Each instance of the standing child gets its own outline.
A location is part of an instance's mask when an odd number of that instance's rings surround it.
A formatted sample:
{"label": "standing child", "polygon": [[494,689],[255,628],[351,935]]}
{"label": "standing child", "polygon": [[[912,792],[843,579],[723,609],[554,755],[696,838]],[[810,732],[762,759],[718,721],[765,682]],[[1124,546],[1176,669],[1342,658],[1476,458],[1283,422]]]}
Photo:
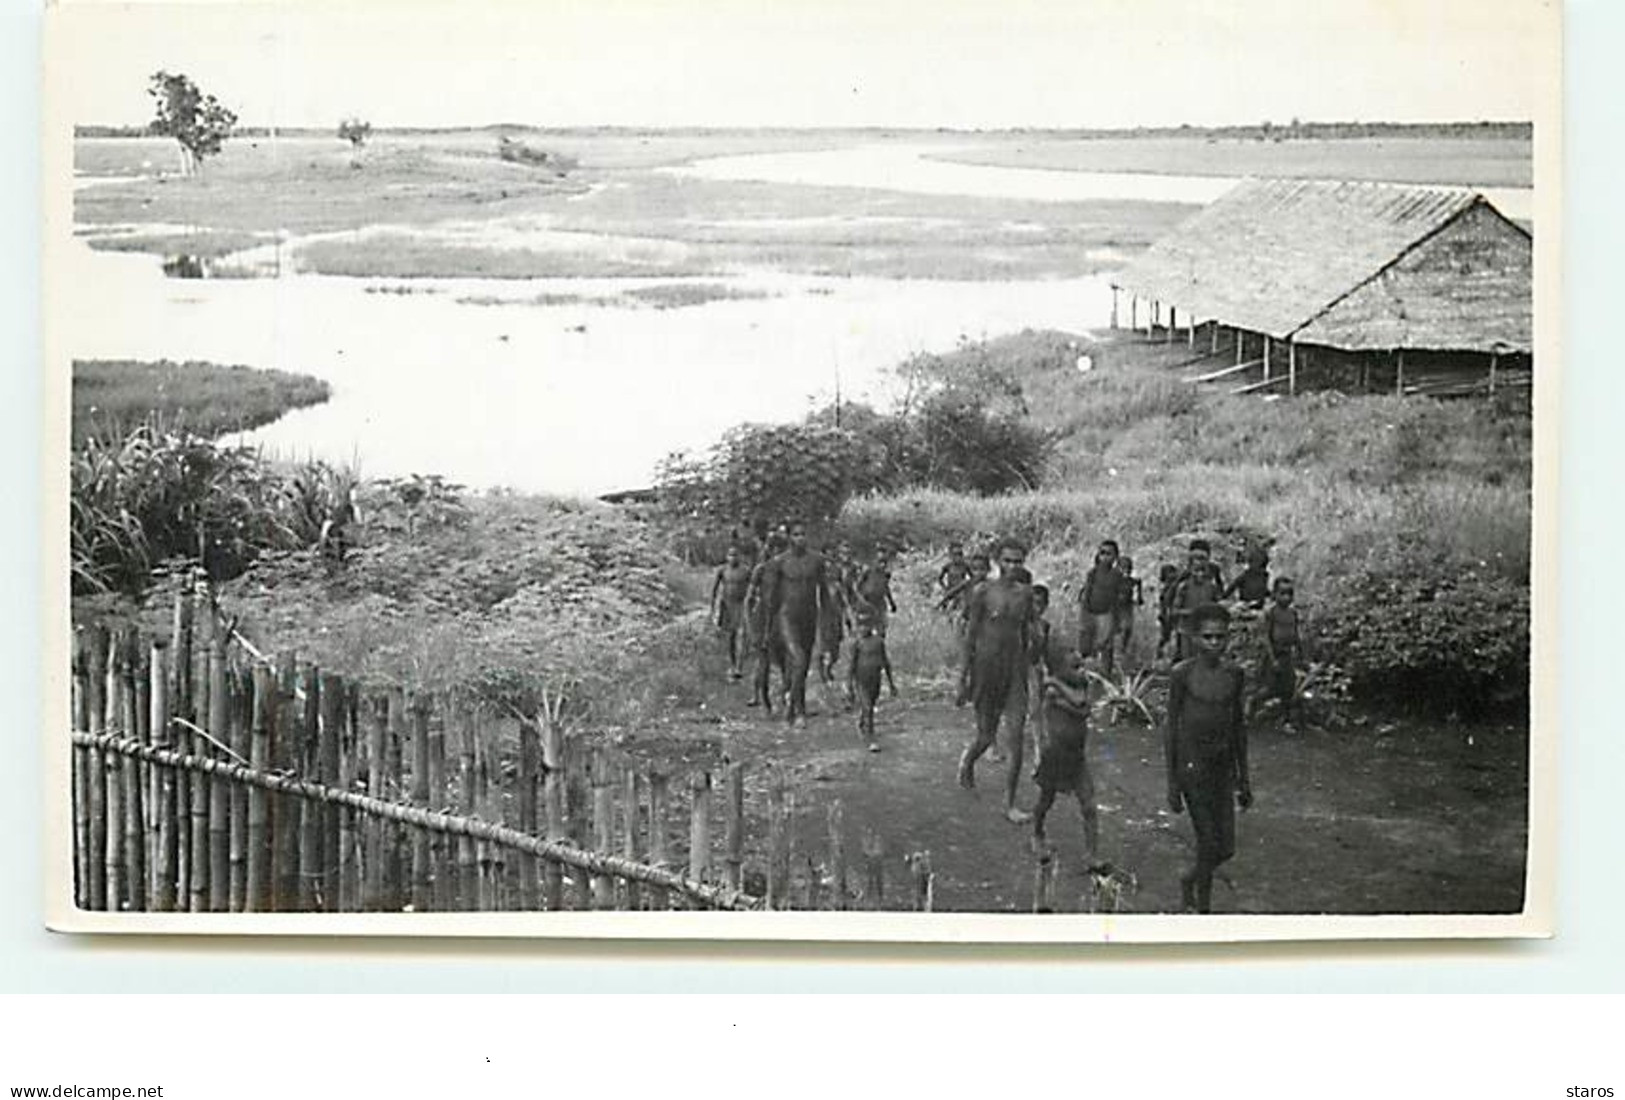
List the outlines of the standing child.
{"label": "standing child", "polygon": [[727,550],[724,564],[717,570],[711,594],[711,615],[719,630],[727,640],[730,680],[738,681],[742,678],[741,663],[746,644],[746,615],[745,604],[752,574],[752,567],[743,561],[740,548],[736,544]]}
{"label": "standing child", "polygon": [[856,636],[853,642],[848,675],[848,702],[858,707],[858,733],[863,737],[870,752],[877,753],[880,749],[875,732],[875,714],[883,673],[893,699],[897,693],[883,635],[878,633],[874,616],[863,611],[859,616]]}
{"label": "standing child", "polygon": [[1121,601],[1122,577],[1117,568],[1119,549],[1115,540],[1107,539],[1102,542],[1079,593],[1080,615],[1078,649],[1086,657],[1099,655],[1102,669],[1106,676],[1112,676],[1116,618]]}
{"label": "standing child", "polygon": [[962,634],[970,597],[976,586],[987,580],[991,572],[991,562],[987,552],[979,551],[969,556],[966,575],[944,591],[937,605],[939,610],[955,610],[958,614],[958,627]]}
{"label": "standing child", "polygon": [[1077,798],[1083,825],[1085,847],[1084,864],[1089,871],[1100,871],[1106,866],[1098,861],[1098,816],[1086,750],[1088,729],[1087,666],[1081,653],[1072,652],[1056,664],[1061,666],[1053,676],[1044,676],[1040,708],[1040,750],[1034,778],[1040,792],[1033,813],[1035,850],[1046,850],[1045,819],[1058,794],[1071,793]]}
{"label": "standing child", "polygon": [[1122,655],[1126,664],[1133,638],[1136,609],[1143,604],[1143,594],[1141,582],[1135,575],[1133,558],[1123,556],[1118,559],[1117,568],[1121,578],[1118,606],[1115,613],[1113,631],[1116,650]]}
{"label": "standing child", "polygon": [[1159,659],[1173,636],[1174,627],[1173,602],[1180,573],[1178,567],[1170,563],[1165,563],[1160,567],[1158,577],[1158,610],[1159,638],[1156,655]]}
{"label": "standing child", "polygon": [[889,614],[895,614],[896,606],[891,589],[891,559],[889,549],[882,547],[876,550],[874,561],[859,575],[856,590],[860,609],[866,607],[874,613],[876,629],[882,634],[886,632]]}
{"label": "standing child", "polygon": [[1182,901],[1186,911],[1210,912],[1213,871],[1235,853],[1235,805],[1246,808],[1252,805],[1247,738],[1243,717],[1244,676],[1240,668],[1224,658],[1231,616],[1224,607],[1210,603],[1193,608],[1188,617],[1189,642],[1196,655],[1176,665],[1170,676],[1165,739],[1169,808],[1175,813],[1187,810],[1196,838],[1196,862],[1181,878]]}
{"label": "standing child", "polygon": [[1246,568],[1223,591],[1222,598],[1227,599],[1235,594],[1243,605],[1256,609],[1262,608],[1272,593],[1268,568],[1270,559],[1268,552],[1262,545],[1254,544],[1247,549]]}
{"label": "standing child", "polygon": [[1294,732],[1293,719],[1296,708],[1296,671],[1300,663],[1302,642],[1299,610],[1295,606],[1295,584],[1290,578],[1278,577],[1273,586],[1273,602],[1264,612],[1262,618],[1266,657],[1264,669],[1267,695],[1280,701],[1283,718],[1283,730]]}
{"label": "standing child", "polygon": [[1193,627],[1191,616],[1196,608],[1219,602],[1225,586],[1216,566],[1211,559],[1211,545],[1204,539],[1195,539],[1190,544],[1186,571],[1176,584],[1172,601],[1172,614],[1176,631],[1176,659],[1182,660],[1192,655],[1192,647],[1186,636]]}
{"label": "standing child", "polygon": [[965,559],[962,543],[953,540],[948,547],[948,560],[939,571],[937,586],[939,597],[954,589],[970,575],[970,568]]}

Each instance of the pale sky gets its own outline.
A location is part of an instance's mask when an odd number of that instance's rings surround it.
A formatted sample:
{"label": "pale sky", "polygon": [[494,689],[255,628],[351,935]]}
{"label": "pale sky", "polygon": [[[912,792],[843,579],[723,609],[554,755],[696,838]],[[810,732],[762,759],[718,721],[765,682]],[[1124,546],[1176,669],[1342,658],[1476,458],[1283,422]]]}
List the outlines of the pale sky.
{"label": "pale sky", "polygon": [[1113,127],[1302,120],[1529,120],[1556,88],[1558,23],[1556,0],[651,0],[528,0],[505,3],[107,3],[71,0],[56,14],[47,56],[47,85],[66,97],[75,122],[135,124],[151,118],[145,78],[159,68],[184,71],[238,112],[245,125],[328,126],[357,113],[381,127],[483,124],[701,126]]}

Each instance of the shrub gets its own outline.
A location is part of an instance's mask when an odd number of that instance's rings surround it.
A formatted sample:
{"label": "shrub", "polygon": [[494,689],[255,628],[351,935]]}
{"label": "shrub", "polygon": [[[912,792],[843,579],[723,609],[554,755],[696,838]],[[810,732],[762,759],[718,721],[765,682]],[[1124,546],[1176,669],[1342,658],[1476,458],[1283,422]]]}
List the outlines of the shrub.
{"label": "shrub", "polygon": [[1341,586],[1316,617],[1321,643],[1336,655],[1358,697],[1400,704],[1403,708],[1452,711],[1475,716],[1527,698],[1530,631],[1528,587],[1477,566],[1438,560],[1415,564],[1409,571],[1367,574]]}

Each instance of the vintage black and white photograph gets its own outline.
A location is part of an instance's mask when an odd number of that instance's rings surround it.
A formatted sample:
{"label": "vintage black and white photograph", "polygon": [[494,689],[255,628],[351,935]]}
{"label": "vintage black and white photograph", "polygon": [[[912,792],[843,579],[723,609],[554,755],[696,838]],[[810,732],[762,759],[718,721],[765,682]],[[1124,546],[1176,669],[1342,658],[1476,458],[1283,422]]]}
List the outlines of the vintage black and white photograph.
{"label": "vintage black and white photograph", "polygon": [[1557,360],[1559,7],[1536,0],[1216,4],[1187,0],[572,3],[114,4],[80,0],[47,13],[47,523],[62,607],[52,639],[50,924],[58,929],[1078,941],[1549,933],[1550,710],[1540,664]]}

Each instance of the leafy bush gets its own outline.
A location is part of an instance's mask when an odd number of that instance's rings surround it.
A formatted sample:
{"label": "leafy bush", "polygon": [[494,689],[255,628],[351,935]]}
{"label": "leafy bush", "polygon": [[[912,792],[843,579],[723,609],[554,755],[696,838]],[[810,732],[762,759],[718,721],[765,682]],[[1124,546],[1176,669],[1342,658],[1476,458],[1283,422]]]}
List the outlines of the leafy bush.
{"label": "leafy bush", "polygon": [[1479,566],[1436,560],[1415,565],[1409,572],[1370,573],[1340,587],[1316,617],[1322,643],[1336,655],[1358,697],[1401,703],[1409,708],[1459,712],[1475,716],[1526,698],[1529,672],[1530,611],[1528,587]]}

